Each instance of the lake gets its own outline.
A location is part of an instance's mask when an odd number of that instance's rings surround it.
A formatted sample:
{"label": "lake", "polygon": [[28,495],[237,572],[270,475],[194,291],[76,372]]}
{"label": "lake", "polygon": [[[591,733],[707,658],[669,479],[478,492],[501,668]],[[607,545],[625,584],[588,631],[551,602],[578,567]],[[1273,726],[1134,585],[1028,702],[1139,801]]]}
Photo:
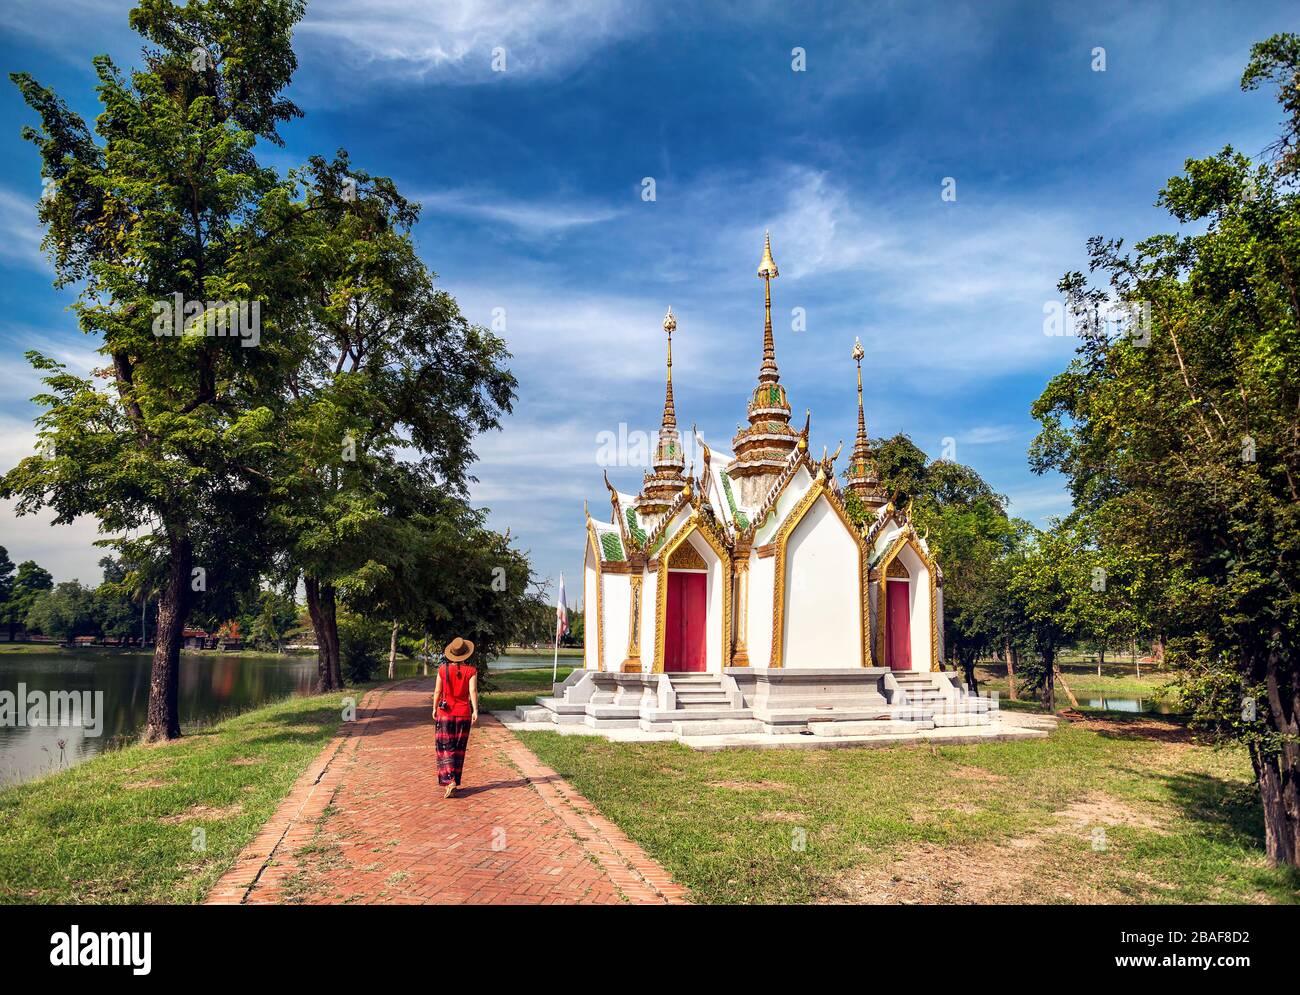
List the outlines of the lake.
{"label": "lake", "polygon": [[1116,696],[1109,696],[1102,697],[1089,694],[1085,693],[1075,693],[1081,707],[1132,713],[1176,714],[1180,710],[1175,704],[1163,699]]}
{"label": "lake", "polygon": [[[17,783],[63,769],[137,737],[145,726],[152,657],[140,654],[120,654],[89,650],[79,653],[0,654],[0,691],[16,694],[23,684],[29,701],[32,693],[89,692],[92,708],[95,692],[102,692],[102,715],[83,714],[81,724],[31,726],[0,723],[0,785]],[[179,712],[183,731],[275,700],[310,693],[316,673],[315,655],[296,655],[277,658],[248,655],[182,655],[180,665]],[[550,667],[550,657],[506,655],[492,662],[492,669],[513,670]],[[420,670],[416,662],[399,658],[398,676],[411,676]],[[92,715],[99,729],[87,729]],[[386,674],[386,663],[377,676]]]}

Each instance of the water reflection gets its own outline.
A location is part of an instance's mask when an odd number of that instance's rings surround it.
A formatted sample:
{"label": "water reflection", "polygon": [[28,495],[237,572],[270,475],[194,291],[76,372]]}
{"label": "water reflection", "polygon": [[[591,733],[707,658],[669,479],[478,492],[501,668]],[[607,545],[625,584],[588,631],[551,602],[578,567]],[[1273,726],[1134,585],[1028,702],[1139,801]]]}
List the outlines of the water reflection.
{"label": "water reflection", "polygon": [[[0,727],[0,784],[16,783],[70,766],[138,735],[146,722],[151,658],[144,655],[109,654],[91,651],[84,654],[17,654],[0,656],[0,691],[18,692],[23,684],[27,693],[102,692],[103,707],[101,735],[86,735],[91,722],[83,718],[83,726]],[[315,674],[315,657],[279,658],[227,655],[223,656],[182,656],[180,664],[179,704],[182,729],[247,710],[271,700],[310,692]]]}

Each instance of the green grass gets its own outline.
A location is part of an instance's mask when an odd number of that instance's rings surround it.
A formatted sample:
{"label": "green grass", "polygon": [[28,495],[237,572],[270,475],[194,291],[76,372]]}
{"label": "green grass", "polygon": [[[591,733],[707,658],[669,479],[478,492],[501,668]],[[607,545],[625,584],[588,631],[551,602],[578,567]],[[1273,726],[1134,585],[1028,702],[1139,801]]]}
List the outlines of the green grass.
{"label": "green grass", "polygon": [[[548,668],[501,671],[492,673],[491,682],[493,690],[481,695],[480,710],[485,713],[497,710],[509,710],[523,704],[533,704],[537,696],[550,694],[552,686],[552,670]],[[569,665],[561,665],[557,671],[556,680],[563,681],[575,668]]]}
{"label": "green grass", "polygon": [[[1099,677],[1095,663],[1075,662],[1062,664],[1061,669],[1069,686],[1076,694],[1103,695],[1177,701],[1177,695],[1168,685],[1173,676],[1168,670],[1153,668],[1144,671],[1141,678],[1137,677],[1131,664],[1127,662],[1105,664]],[[986,660],[975,668],[981,691],[998,691],[1004,698],[1008,691],[1005,666]],[[1057,687],[1057,696],[1068,706],[1068,698],[1063,688]]]}
{"label": "green grass", "polygon": [[[1262,851],[1262,826],[1245,753],[1152,740],[1149,732],[1185,736],[1178,723],[1105,717],[1087,727],[1063,725],[1049,740],[866,750],[786,750],[697,752],[673,743],[627,744],[550,732],[521,732],[523,741],[665,866],[702,903],[737,903],[907,899],[919,901],[1296,902],[1300,876],[1266,866]],[[1099,825],[1106,832],[1104,851],[1093,850],[1093,832]]]}
{"label": "green grass", "polygon": [[[522,647],[509,647],[506,651],[506,655],[517,656],[535,656],[552,658],[554,649],[541,647],[536,648]],[[583,653],[582,647],[560,647],[557,654],[561,657],[581,657]]]}
{"label": "green grass", "polygon": [[[0,790],[0,903],[192,903],[200,900],[275,810],[279,802],[340,725],[342,699],[356,690],[340,694],[289,699],[192,732],[174,743],[152,746],[138,745],[107,753],[49,777]],[[197,853],[193,847],[195,828],[206,832],[206,850]]]}

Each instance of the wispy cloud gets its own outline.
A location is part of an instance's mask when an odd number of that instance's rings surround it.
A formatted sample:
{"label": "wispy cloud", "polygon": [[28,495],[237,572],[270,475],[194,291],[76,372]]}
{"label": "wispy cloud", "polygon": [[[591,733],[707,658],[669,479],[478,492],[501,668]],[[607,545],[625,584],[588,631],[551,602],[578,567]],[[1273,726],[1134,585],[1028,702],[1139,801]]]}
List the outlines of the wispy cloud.
{"label": "wispy cloud", "polygon": [[[584,61],[610,43],[641,31],[646,21],[646,6],[631,0],[447,0],[313,0],[298,34],[310,45],[318,45],[367,76],[432,77],[443,83],[467,84],[558,75]],[[505,72],[493,71],[494,49],[505,50]]]}
{"label": "wispy cloud", "polygon": [[598,224],[615,218],[618,212],[612,208],[584,202],[545,198],[526,200],[505,196],[484,190],[460,189],[412,195],[412,199],[422,204],[425,213],[452,215],[497,226],[504,226],[530,237],[561,234],[573,228]]}
{"label": "wispy cloud", "polygon": [[49,265],[41,251],[42,231],[36,212],[36,197],[23,195],[11,189],[0,187],[0,256],[28,270],[48,271]]}

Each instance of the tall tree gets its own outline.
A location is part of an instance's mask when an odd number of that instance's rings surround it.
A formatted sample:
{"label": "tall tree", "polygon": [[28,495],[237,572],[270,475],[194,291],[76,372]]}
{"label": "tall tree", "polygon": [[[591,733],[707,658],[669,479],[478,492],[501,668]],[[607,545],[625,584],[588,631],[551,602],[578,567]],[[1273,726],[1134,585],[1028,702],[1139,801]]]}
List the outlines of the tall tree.
{"label": "tall tree", "polygon": [[[383,609],[388,620],[405,617],[408,608],[402,595],[408,515],[462,514],[455,504],[465,493],[475,434],[496,427],[513,400],[515,381],[503,364],[509,358],[502,339],[468,322],[417,254],[409,234],[419,207],[403,198],[390,180],[356,169],[342,151],[332,162],[316,156],[297,175],[314,228],[306,263],[309,290],[299,320],[311,343],[294,374],[277,485],[275,518],[292,564],[301,571],[319,650],[318,688],[325,690],[341,686],[337,616],[340,589],[356,583],[360,588],[382,583],[375,576],[387,570],[392,604]],[[454,501],[427,500],[442,493]]]}
{"label": "tall tree", "polygon": [[[228,568],[219,551],[237,542],[254,552],[272,445],[275,403],[282,393],[283,369],[297,362],[291,341],[278,334],[296,272],[281,229],[264,223],[270,205],[284,204],[289,190],[253,153],[258,140],[279,143],[276,127],[300,112],[281,95],[296,67],[290,32],[303,13],[302,0],[211,0],[178,5],[167,0],[142,0],[130,13],[130,25],[147,40],[141,69],[123,74],[106,55],[94,59],[101,109],[93,131],[65,102],[26,73],[11,77],[42,123],[23,132],[40,153],[47,193],[38,209],[58,285],[81,288],[74,311],[106,361],[107,392],[36,352],[28,355],[47,385],[38,422],[41,450],[4,476],[0,494],[17,497],[20,514],[49,504],[61,524],[90,513],[108,534],[141,533],[164,567],[145,739],[179,737],[177,686],[181,632],[206,576]],[[230,303],[243,321],[232,329]]]}
{"label": "tall tree", "polygon": [[1300,192],[1300,164],[1295,153],[1300,113],[1300,37],[1282,34],[1255,46],[1241,84],[1246,90],[1274,81],[1287,118],[1272,163],[1256,164],[1230,147],[1213,156],[1186,161],[1184,174],[1170,178],[1158,200],[1185,229],[1144,239],[1129,251],[1119,242],[1094,237],[1089,244],[1091,270],[1107,278],[1108,287],[1093,287],[1081,273],[1068,274],[1060,284],[1076,313],[1095,313],[1117,300],[1138,316],[1135,329],[1085,336],[1069,369],[1053,380],[1033,408],[1043,427],[1031,455],[1037,469],[1058,468],[1068,476],[1077,507],[1100,523],[1102,546],[1138,550],[1161,563],[1160,598],[1172,608],[1160,621],[1169,636],[1170,659],[1190,675],[1182,690],[1202,728],[1247,746],[1259,786],[1269,860],[1300,865],[1300,563]]}

